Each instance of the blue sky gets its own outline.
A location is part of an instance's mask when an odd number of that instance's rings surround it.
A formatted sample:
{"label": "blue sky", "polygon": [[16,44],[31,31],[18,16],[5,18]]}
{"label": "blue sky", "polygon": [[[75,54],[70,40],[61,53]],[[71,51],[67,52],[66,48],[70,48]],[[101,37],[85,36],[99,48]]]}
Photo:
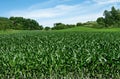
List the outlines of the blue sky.
{"label": "blue sky", "polygon": [[92,21],[96,20],[97,17],[103,16],[103,11],[106,10],[110,10],[111,7],[114,6],[117,8],[120,8],[120,0],[1,0],[0,3],[0,16],[8,17],[13,16],[21,16],[26,18],[30,18],[34,19],[38,21],[40,25],[49,26],[53,26],[53,24],[57,22],[61,22],[67,24],[74,24],[78,22],[84,22],[92,20]]}

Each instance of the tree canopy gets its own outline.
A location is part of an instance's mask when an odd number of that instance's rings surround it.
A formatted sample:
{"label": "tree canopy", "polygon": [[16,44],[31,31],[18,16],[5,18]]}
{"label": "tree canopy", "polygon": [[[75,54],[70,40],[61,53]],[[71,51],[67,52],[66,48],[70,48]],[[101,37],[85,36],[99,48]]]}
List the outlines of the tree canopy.
{"label": "tree canopy", "polygon": [[4,17],[0,17],[0,30],[4,30],[9,29],[12,27],[12,23],[9,19]]}
{"label": "tree canopy", "polygon": [[66,24],[60,23],[56,23],[55,23],[53,28],[52,26],[52,30],[58,30],[70,28],[77,26],[73,24]]}
{"label": "tree canopy", "polygon": [[105,10],[103,14],[105,16],[103,17],[99,17],[97,20],[97,22],[98,24],[103,26],[104,27],[120,27],[120,10],[115,8],[114,5],[111,9],[111,11]]}
{"label": "tree canopy", "polygon": [[36,21],[32,19],[28,19],[21,17],[9,17],[11,18],[0,17],[0,29],[2,30],[9,29],[22,30],[42,30],[43,28],[43,26],[39,25],[40,24]]}

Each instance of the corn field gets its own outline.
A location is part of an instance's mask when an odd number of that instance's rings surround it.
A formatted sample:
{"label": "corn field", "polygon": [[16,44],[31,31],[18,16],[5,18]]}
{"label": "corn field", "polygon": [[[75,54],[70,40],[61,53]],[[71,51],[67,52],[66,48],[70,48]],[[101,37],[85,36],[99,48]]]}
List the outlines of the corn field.
{"label": "corn field", "polygon": [[119,79],[120,77],[120,33],[118,32],[67,32],[44,32],[34,31],[32,32],[17,33],[11,34],[1,34],[0,37],[0,79],[111,79]]}

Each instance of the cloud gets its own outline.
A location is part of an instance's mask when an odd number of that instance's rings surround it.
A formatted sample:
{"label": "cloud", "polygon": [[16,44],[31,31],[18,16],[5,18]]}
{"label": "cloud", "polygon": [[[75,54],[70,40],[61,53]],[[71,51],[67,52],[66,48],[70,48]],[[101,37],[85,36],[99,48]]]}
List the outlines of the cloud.
{"label": "cloud", "polygon": [[70,17],[64,18],[61,17],[61,18],[47,19],[46,21],[39,19],[38,20],[40,23],[41,24],[45,26],[53,26],[54,23],[58,23],[61,22],[67,24],[76,24],[78,22],[82,22],[91,21],[95,21],[97,18],[98,17],[103,15],[101,13],[97,14],[99,13],[93,13],[95,14],[82,15]]}
{"label": "cloud", "polygon": [[92,0],[95,2],[99,4],[107,4],[116,3],[120,2],[120,0]]}
{"label": "cloud", "polygon": [[23,10],[13,11],[9,12],[9,16],[22,16],[26,18],[31,18],[36,20],[41,24],[45,26],[53,26],[54,23],[59,22],[71,24],[73,24],[77,22],[85,22],[91,20],[96,20],[97,17],[102,16],[104,10],[106,9],[110,9],[111,7],[111,5],[116,5],[115,2],[115,0],[114,1],[112,0],[87,0],[81,3],[76,4],[72,5],[65,4],[65,2],[73,1],[71,0],[59,0],[54,6],[44,7],[39,7],[42,5],[53,5],[56,0],[49,0],[49,1],[39,4],[33,5],[29,7],[27,8],[29,9]]}
{"label": "cloud", "polygon": [[22,11],[24,10],[20,11],[14,11],[10,12],[10,15],[18,16],[22,16],[28,18],[52,18],[56,17],[61,16],[71,11],[76,7],[77,8],[76,6],[71,6],[63,5],[60,5],[56,6],[52,8],[40,9],[32,10],[28,10]]}
{"label": "cloud", "polygon": [[32,10],[30,9],[40,9],[43,8],[41,9],[45,8],[49,8],[55,6],[57,6],[59,4],[63,4],[63,3],[71,1],[72,0],[50,0],[46,1],[41,3],[41,2],[30,6],[28,9]]}

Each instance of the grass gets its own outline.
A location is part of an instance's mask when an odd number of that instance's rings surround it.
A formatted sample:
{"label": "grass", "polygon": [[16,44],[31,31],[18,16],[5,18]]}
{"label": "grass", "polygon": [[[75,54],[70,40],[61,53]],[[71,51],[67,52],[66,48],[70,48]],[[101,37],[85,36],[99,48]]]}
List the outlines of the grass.
{"label": "grass", "polygon": [[120,28],[95,28],[83,27],[74,27],[76,28],[72,28],[60,30],[61,31],[75,31],[88,32],[119,32],[120,30]]}
{"label": "grass", "polygon": [[[41,31],[44,32],[68,32],[73,31],[86,32],[119,32],[120,30],[120,28],[97,28],[83,27],[74,27],[76,28],[72,28],[60,30],[55,30],[47,31],[43,30]],[[37,31],[35,30],[31,30],[33,31],[27,30],[4,30],[6,31],[1,30],[0,33],[1,34],[7,34],[20,33],[32,32]],[[42,30],[38,30],[37,29],[38,32]]]}
{"label": "grass", "polygon": [[10,34],[23,32],[24,31],[16,30],[2,30],[1,29],[0,34]]}

